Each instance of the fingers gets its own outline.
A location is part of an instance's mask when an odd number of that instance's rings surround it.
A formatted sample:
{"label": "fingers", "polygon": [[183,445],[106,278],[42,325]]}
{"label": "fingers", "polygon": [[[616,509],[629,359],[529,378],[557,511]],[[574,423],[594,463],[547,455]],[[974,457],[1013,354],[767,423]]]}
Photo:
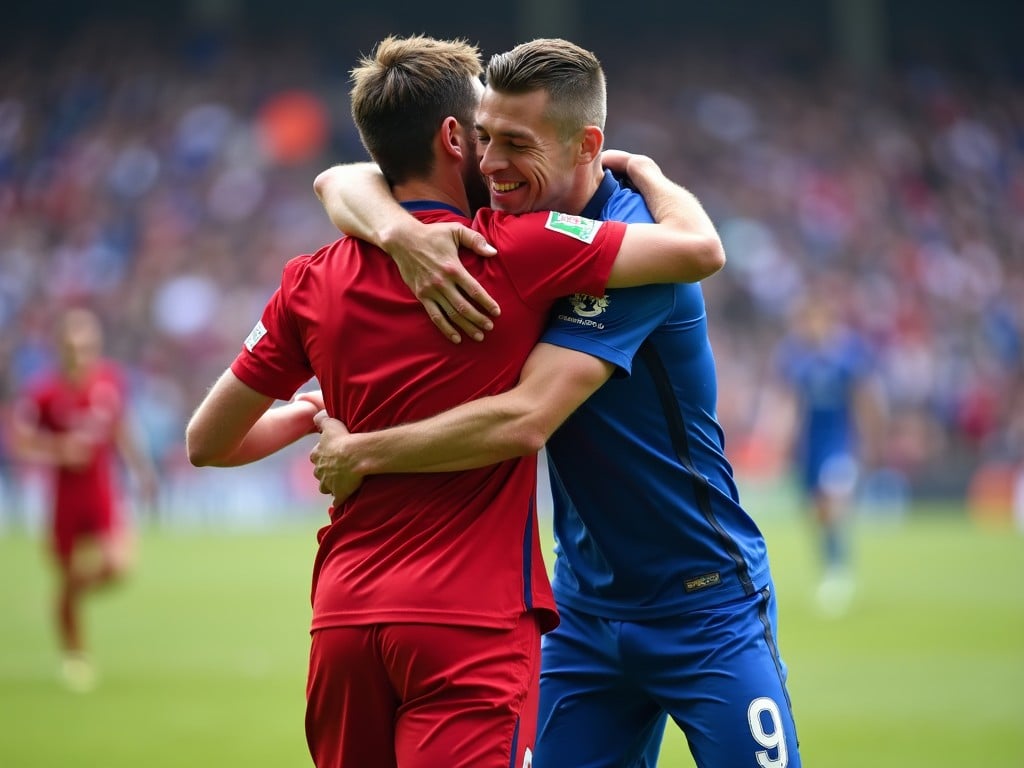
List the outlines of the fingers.
{"label": "fingers", "polygon": [[[310,452],[309,456],[309,460],[314,466],[313,473],[318,482],[318,488],[320,493],[326,495],[334,495],[330,486],[327,473],[320,461],[320,447],[318,443]],[[324,416],[326,419],[326,412],[321,412]],[[318,419],[322,414],[317,414]],[[320,423],[324,420],[320,418]]]}
{"label": "fingers", "polygon": [[[453,276],[456,286],[471,302],[476,304],[487,314],[495,317],[500,314],[500,306],[464,268]],[[487,242],[482,234],[468,227],[460,226],[456,231],[458,244],[471,249],[482,256],[496,256],[497,250]],[[470,317],[474,325],[480,328],[484,327],[482,322],[472,317],[472,313],[480,314],[472,304],[464,301],[465,309],[457,301],[455,305],[460,314]]]}
{"label": "fingers", "polygon": [[496,255],[497,251],[493,246],[488,243],[482,234],[468,227],[460,225],[456,230],[457,244],[463,247],[469,248],[481,256],[488,257]]}
{"label": "fingers", "polygon": [[[461,343],[460,330],[476,341],[483,341],[485,332],[493,329],[493,322],[454,288],[448,288],[448,294],[420,300],[435,326],[454,343]],[[459,298],[449,298],[453,294]]]}
{"label": "fingers", "polygon": [[473,326],[485,330],[490,330],[492,326],[488,316],[495,317],[500,316],[500,306],[468,271],[462,269],[454,278],[456,293],[450,299],[455,310],[463,317],[469,319]]}
{"label": "fingers", "polygon": [[[338,419],[330,417],[326,410],[321,410],[314,415],[313,422],[317,430],[326,436],[327,431],[331,433],[330,437],[336,438],[341,435],[345,435],[349,434],[348,429],[345,423]],[[322,438],[320,442],[316,445],[311,453],[311,456],[319,451],[321,443],[322,445],[325,438]]]}
{"label": "fingers", "polygon": [[622,173],[626,172],[631,153],[619,150],[607,149],[601,153],[601,160],[602,166],[610,170]]}
{"label": "fingers", "polygon": [[453,309],[453,313],[450,317],[451,321],[476,341],[482,341],[484,337],[484,332],[492,329],[493,325],[488,318],[469,304],[459,309]]}
{"label": "fingers", "polygon": [[[492,320],[462,293],[462,286],[471,280],[475,285],[475,281],[466,272],[464,281],[460,278],[455,287],[449,287],[441,305],[450,320],[478,341],[483,339],[483,333],[493,328]],[[497,307],[496,303],[492,302],[493,306]],[[480,292],[484,290],[478,287]]]}
{"label": "fingers", "polygon": [[[470,318],[471,323],[478,328],[485,328],[482,321],[483,316],[473,305],[474,303],[488,315],[495,317],[502,313],[502,309],[465,268],[462,268],[453,275],[456,286],[469,301],[456,299],[454,305],[460,314]],[[473,250],[481,256],[495,256],[499,250],[488,243],[481,233],[467,226],[459,226],[456,230],[457,245]]]}
{"label": "fingers", "polygon": [[333,478],[316,462],[316,449],[310,453],[310,460],[314,465],[314,476],[318,481],[318,489],[321,494],[333,497],[333,506],[338,507],[358,489],[361,484],[361,479],[349,479],[345,485],[339,480]]}
{"label": "fingers", "polygon": [[[457,261],[447,269],[444,278],[436,281],[429,295],[421,296],[421,300],[435,325],[456,344],[462,338],[456,329],[461,330],[477,341],[482,341],[485,333],[494,327],[490,317],[500,315],[500,306],[465,268],[461,261]],[[482,255],[493,255],[497,251],[485,241],[482,235],[467,227],[459,226],[454,231],[457,243],[471,248]]]}
{"label": "fingers", "polygon": [[349,433],[343,421],[329,417],[326,411],[322,410],[315,415],[314,422],[321,435],[320,439],[310,451],[308,458],[313,467],[313,474],[318,483],[320,493],[334,497],[335,506],[339,505],[354,493],[362,483],[362,478],[347,473],[335,452],[341,450],[339,440]]}
{"label": "fingers", "polygon": [[458,248],[467,248],[483,256],[493,256],[497,252],[479,232],[460,224],[446,223],[431,226],[430,232],[440,232],[440,238],[433,236],[417,251],[411,252],[401,261],[396,257],[403,279],[411,288],[427,312],[433,324],[453,343],[461,343],[463,333],[478,341],[482,341],[485,333],[493,328],[490,318],[500,315],[500,306],[465,268],[458,256]]}
{"label": "fingers", "polygon": [[430,299],[422,299],[421,302],[434,325],[451,341],[456,344],[461,343],[461,337],[456,328],[449,321],[447,313],[452,311],[450,306],[446,301],[443,305],[436,300]]}
{"label": "fingers", "polygon": [[[324,423],[329,417],[325,409],[322,409],[314,415],[313,421],[317,431],[322,432]],[[317,450],[314,447],[314,452]],[[311,461],[312,459],[312,453],[311,455]]]}
{"label": "fingers", "polygon": [[294,397],[294,401],[302,401],[309,402],[321,410],[325,407],[322,390],[313,390],[315,391],[301,392],[297,393]]}

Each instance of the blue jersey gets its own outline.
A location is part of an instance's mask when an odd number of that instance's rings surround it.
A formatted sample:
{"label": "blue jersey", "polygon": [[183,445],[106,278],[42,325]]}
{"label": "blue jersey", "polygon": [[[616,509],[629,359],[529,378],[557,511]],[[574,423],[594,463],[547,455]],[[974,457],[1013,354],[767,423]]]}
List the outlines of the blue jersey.
{"label": "blue jersey", "polygon": [[853,332],[835,331],[825,343],[816,344],[790,336],[779,346],[778,363],[780,373],[795,393],[798,409],[796,417],[799,427],[796,443],[796,460],[806,487],[815,488],[821,481],[820,472],[829,460],[836,457],[854,457],[857,452],[858,437],[856,428],[855,395],[872,368],[867,346]]}
{"label": "blue jersey", "polygon": [[[619,371],[561,425],[547,444],[553,498],[556,551],[553,586],[559,604],[611,619],[637,620],[661,618],[754,594],[770,580],[764,536],[742,507],[716,415],[717,382],[700,284],[675,284],[611,290],[603,298],[576,295],[559,303],[542,341],[581,351],[614,363]],[[596,219],[649,222],[653,220],[641,196],[607,174],[582,216]]]}

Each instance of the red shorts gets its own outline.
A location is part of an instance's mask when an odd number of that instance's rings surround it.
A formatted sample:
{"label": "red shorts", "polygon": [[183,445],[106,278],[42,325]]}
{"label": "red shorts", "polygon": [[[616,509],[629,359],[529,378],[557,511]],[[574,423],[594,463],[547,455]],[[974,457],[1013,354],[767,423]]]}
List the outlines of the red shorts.
{"label": "red shorts", "polygon": [[69,562],[77,540],[89,537],[104,538],[121,529],[120,519],[115,507],[111,504],[85,501],[74,505],[64,504],[58,505],[54,513],[52,530],[54,553],[63,564]]}
{"label": "red shorts", "polygon": [[536,731],[540,645],[540,631],[534,616],[527,614],[513,630],[426,624],[390,624],[322,629],[313,632],[307,690],[306,733],[310,753],[317,768],[347,768],[365,766],[375,768],[519,768],[531,765]]}

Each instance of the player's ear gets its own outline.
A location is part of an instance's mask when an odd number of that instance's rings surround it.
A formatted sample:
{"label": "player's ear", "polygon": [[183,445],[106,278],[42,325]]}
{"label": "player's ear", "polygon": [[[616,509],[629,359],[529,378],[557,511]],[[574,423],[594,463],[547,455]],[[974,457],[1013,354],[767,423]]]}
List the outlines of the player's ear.
{"label": "player's ear", "polygon": [[584,127],[579,141],[578,150],[579,154],[578,161],[582,164],[590,164],[600,157],[603,146],[604,136],[600,128],[593,125]]}
{"label": "player's ear", "polygon": [[463,158],[466,151],[466,143],[468,139],[465,131],[457,119],[452,116],[448,116],[442,122],[439,135],[441,150],[447,154],[459,159]]}

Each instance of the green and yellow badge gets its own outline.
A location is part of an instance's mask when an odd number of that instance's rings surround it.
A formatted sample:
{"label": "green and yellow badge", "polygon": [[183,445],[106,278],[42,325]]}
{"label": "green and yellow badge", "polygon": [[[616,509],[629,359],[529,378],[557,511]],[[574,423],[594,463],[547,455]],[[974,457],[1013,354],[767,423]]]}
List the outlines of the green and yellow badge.
{"label": "green and yellow badge", "polygon": [[591,243],[603,222],[583,217],[551,211],[546,224],[546,228],[569,236],[586,243]]}

